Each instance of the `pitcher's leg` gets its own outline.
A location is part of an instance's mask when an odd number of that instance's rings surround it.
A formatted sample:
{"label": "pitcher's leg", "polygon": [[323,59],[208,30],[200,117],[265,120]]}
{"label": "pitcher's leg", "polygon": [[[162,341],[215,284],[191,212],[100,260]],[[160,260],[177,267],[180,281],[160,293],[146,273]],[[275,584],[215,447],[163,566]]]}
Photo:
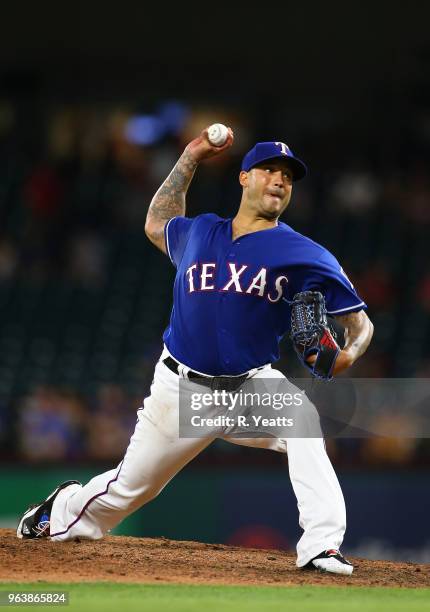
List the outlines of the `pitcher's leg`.
{"label": "pitcher's leg", "polygon": [[[297,500],[299,513],[299,523],[304,532],[297,546],[297,565],[301,567],[325,550],[338,549],[342,543],[346,526],[346,513],[343,495],[336,475],[326,451],[319,424],[319,418],[315,406],[305,397],[294,413],[296,435],[308,437],[292,437],[294,430],[287,438],[258,438],[238,440],[226,437],[229,442],[274,450],[288,453],[289,474]],[[254,379],[285,379],[289,391],[293,395],[301,392],[279,371],[273,368],[267,367],[257,373]]]}
{"label": "pitcher's leg", "polygon": [[131,513],[155,497],[179,470],[209,444],[211,440],[193,439],[168,439],[142,412],[124,459],[116,469],[97,476],[82,488],[75,486],[60,492],[54,502],[51,517],[51,539],[59,541],[72,539],[77,537],[95,539],[100,538]]}
{"label": "pitcher's leg", "polygon": [[346,527],[346,513],[343,495],[336,475],[326,452],[323,438],[288,438],[287,443],[289,473],[293,488],[297,499],[299,512],[299,523],[304,532],[297,545],[297,564],[300,568],[305,565],[314,557],[323,551],[330,549],[339,549],[342,543]]}
{"label": "pitcher's leg", "polygon": [[124,459],[116,469],[97,476],[83,487],[69,488],[60,492],[54,502],[51,517],[51,540],[68,540],[78,537],[94,539],[100,538],[119,523],[127,516],[154,498],[182,467],[192,459],[209,444],[210,440],[194,439],[196,440],[179,439],[175,441],[167,438],[145,416],[142,412]]}
{"label": "pitcher's leg", "polygon": [[314,557],[323,551],[331,549],[339,549],[342,543],[346,527],[346,513],[343,495],[334,470],[326,453],[323,438],[240,439],[224,438],[229,442],[242,445],[268,449],[288,453],[289,474],[297,500],[299,512],[299,523],[304,532],[297,545],[297,564],[300,568],[305,565]]}
{"label": "pitcher's leg", "polygon": [[174,374],[160,361],[155,368],[154,382],[151,388],[151,396],[145,399],[144,408],[138,411],[138,422],[123,460],[117,468],[95,477],[84,487],[69,487],[58,494],[52,506],[50,532],[52,540],[68,540],[78,537],[96,539],[101,537],[131,513],[155,497],[179,470],[210,444],[213,438],[198,438],[194,439],[180,438],[178,430],[178,376]]}

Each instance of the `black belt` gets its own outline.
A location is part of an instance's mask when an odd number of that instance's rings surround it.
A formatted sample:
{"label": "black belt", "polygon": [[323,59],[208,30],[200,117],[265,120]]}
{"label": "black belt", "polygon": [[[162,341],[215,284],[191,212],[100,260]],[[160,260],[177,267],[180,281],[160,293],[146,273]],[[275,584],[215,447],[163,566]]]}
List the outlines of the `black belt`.
{"label": "black belt", "polygon": [[[235,391],[243,384],[248,377],[248,373],[235,376],[216,376],[212,377],[203,375],[191,370],[187,372],[188,379],[198,381],[199,384],[209,387],[213,391],[218,390]],[[178,368],[181,364],[171,357],[169,356],[162,361],[170,370],[176,374],[179,374]]]}

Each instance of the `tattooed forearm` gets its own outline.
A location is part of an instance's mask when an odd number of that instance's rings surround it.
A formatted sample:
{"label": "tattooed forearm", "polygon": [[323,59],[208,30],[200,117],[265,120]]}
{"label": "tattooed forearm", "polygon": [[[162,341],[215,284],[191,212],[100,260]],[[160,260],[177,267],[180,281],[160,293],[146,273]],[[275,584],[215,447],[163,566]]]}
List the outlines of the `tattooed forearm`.
{"label": "tattooed forearm", "polygon": [[169,219],[176,216],[185,215],[185,200],[187,191],[198,163],[186,149],[179,159],[172,171],[160,187],[153,198],[149,207],[146,219],[145,230],[147,236],[160,250],[167,254],[167,250],[164,235],[164,227]]}
{"label": "tattooed forearm", "polygon": [[185,215],[185,196],[197,166],[196,161],[186,149],[173,169],[156,193],[150,205],[147,216],[147,222],[165,222],[176,215]]}
{"label": "tattooed forearm", "polygon": [[373,333],[373,325],[363,310],[355,313],[350,313],[335,317],[338,322],[345,328],[345,345],[343,350],[348,352],[351,356],[353,362],[361,356],[367,349],[370,343]]}

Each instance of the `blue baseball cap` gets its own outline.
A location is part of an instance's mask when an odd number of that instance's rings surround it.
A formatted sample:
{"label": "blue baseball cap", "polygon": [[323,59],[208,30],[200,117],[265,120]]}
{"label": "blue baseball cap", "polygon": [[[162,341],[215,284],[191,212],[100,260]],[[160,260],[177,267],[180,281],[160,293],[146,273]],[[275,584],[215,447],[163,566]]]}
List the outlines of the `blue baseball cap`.
{"label": "blue baseball cap", "polygon": [[283,158],[288,159],[288,161],[293,173],[293,182],[302,179],[307,173],[307,167],[299,158],[295,157],[291,149],[285,143],[279,142],[259,142],[245,155],[242,161],[242,170],[247,172],[258,164],[269,159]]}

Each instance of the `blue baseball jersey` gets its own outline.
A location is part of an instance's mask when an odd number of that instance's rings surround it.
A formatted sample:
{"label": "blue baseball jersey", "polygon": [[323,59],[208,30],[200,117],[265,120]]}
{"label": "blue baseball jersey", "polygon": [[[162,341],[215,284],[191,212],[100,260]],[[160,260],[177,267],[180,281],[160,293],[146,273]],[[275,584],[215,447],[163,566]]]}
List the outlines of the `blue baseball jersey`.
{"label": "blue baseball jersey", "polygon": [[194,370],[211,375],[236,375],[279,359],[279,342],[290,327],[291,310],[289,304],[296,292],[308,290],[319,290],[325,297],[328,313],[335,315],[361,310],[366,307],[336,259],[328,250],[279,221],[276,227],[247,234],[232,240],[232,218],[224,219],[211,213],[192,218],[174,217],[165,225],[165,239],[168,255],[177,269],[174,285],[174,299],[170,322],[163,336],[164,343],[174,358]]}

